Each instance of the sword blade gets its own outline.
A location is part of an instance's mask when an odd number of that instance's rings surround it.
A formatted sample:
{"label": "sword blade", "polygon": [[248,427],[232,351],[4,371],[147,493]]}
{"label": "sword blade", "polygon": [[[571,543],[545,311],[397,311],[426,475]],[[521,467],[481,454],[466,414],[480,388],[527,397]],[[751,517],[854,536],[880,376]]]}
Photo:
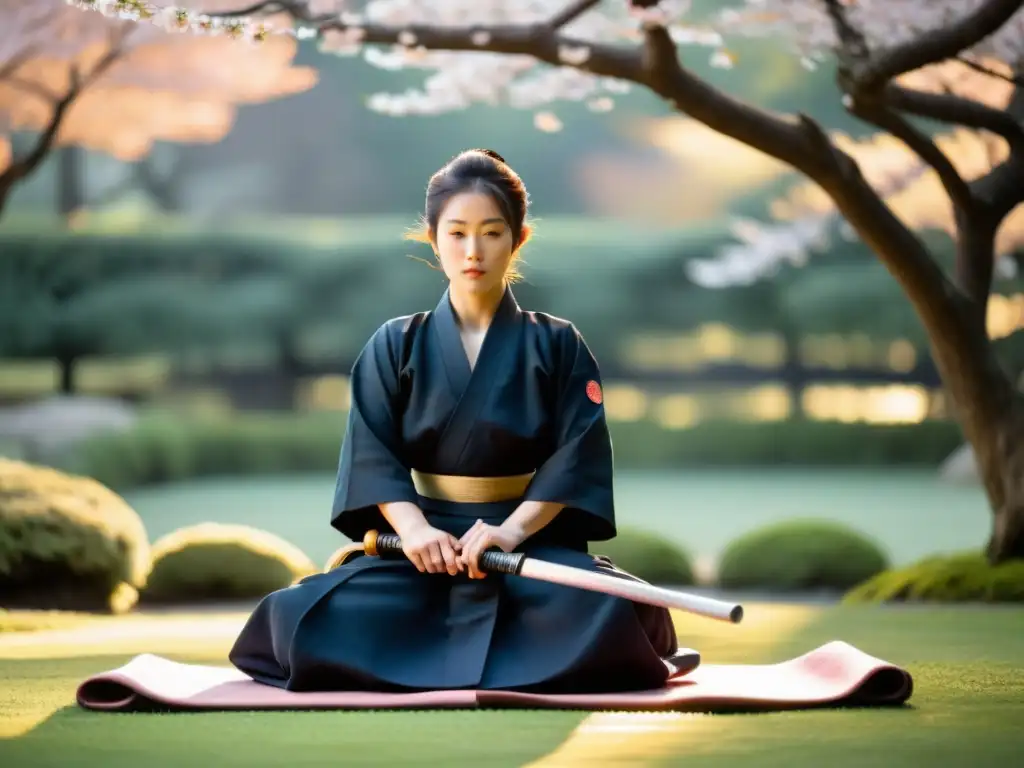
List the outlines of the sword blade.
{"label": "sword blade", "polygon": [[708,597],[681,592],[623,578],[532,558],[525,558],[517,575],[557,584],[600,592],[647,604],[679,610],[732,623],[741,623],[743,616],[743,609],[741,605]]}

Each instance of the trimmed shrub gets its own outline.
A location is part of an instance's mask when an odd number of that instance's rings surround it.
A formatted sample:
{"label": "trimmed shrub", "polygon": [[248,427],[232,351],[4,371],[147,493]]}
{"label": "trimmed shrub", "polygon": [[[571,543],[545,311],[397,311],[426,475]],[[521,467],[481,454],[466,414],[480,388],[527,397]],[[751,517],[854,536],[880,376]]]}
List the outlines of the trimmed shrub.
{"label": "trimmed shrub", "polygon": [[908,566],[884,571],[851,589],[844,597],[845,603],[920,602],[966,602],[1007,603],[1024,602],[1024,559],[1012,560],[993,567],[981,552],[968,552],[960,554],[930,557]]}
{"label": "trimmed shrub", "polygon": [[695,581],[693,568],[689,556],[679,547],[654,533],[637,529],[623,529],[610,541],[593,543],[590,547],[592,554],[607,556],[617,567],[651,583],[669,584],[681,586],[692,585]]}
{"label": "trimmed shrub", "polygon": [[318,570],[313,562],[297,547],[273,534],[253,527],[232,524],[205,523],[175,530],[156,541],[153,546],[153,566],[142,600],[155,603],[188,602],[260,598],[271,592],[288,586]]}
{"label": "trimmed shrub", "polygon": [[144,585],[150,566],[148,537],[140,517],[121,497],[97,481],[22,462],[0,459],[0,593],[3,606],[36,609],[125,612],[136,604],[139,589]]}
{"label": "trimmed shrub", "polygon": [[727,547],[720,560],[718,570],[718,582],[721,587],[764,589],[787,591],[805,589],[832,589],[845,590],[877,574],[888,566],[887,557],[878,545],[861,534],[844,526],[830,521],[794,520],[756,530],[738,538]]}

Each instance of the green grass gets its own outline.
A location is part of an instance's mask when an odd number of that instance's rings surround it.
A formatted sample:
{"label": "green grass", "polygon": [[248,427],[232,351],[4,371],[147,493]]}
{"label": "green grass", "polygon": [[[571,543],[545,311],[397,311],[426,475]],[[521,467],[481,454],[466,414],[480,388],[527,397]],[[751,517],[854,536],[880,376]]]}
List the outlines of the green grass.
{"label": "green grass", "polygon": [[[680,544],[697,557],[717,557],[731,539],[763,525],[797,517],[819,517],[844,523],[876,539],[897,564],[906,564],[932,554],[984,547],[992,520],[982,490],[972,486],[951,486],[940,481],[933,470],[863,471],[819,470],[688,470],[684,471],[620,471],[615,475],[618,523],[648,529]],[[334,476],[314,476],[203,480],[130,491],[124,495],[142,517],[152,540],[176,528],[205,521],[241,523],[269,530],[300,547],[320,565],[344,540],[328,528],[334,488]]]}
{"label": "green grass", "polygon": [[[105,767],[203,765],[231,766],[412,765],[587,765],[621,759],[625,765],[784,766],[938,765],[955,766],[1009,765],[1020,756],[1019,724],[1024,716],[1024,611],[1014,608],[892,608],[848,607],[824,609],[796,606],[750,605],[746,622],[738,627],[681,616],[678,629],[684,642],[702,649],[708,662],[750,662],[782,660],[839,637],[874,655],[907,667],[915,677],[915,692],[908,706],[900,709],[814,711],[744,715],[658,717],[647,721],[648,730],[601,732],[601,722],[631,720],[629,715],[593,715],[586,731],[573,731],[588,716],[581,712],[365,712],[150,714],[97,714],[73,706],[73,691],[84,676],[121,664],[134,653],[148,650],[184,660],[222,663],[232,635],[222,628],[196,640],[128,638],[90,645],[70,635],[53,639],[41,632],[32,648],[11,649],[0,636],[0,738],[0,764],[14,766],[101,765]],[[162,621],[199,627],[222,616],[97,619],[97,625],[128,627]]]}
{"label": "green grass", "polygon": [[0,634],[16,632],[27,632],[51,629],[63,629],[75,627],[94,620],[89,614],[59,611],[42,611],[20,610],[10,611],[0,608]]}

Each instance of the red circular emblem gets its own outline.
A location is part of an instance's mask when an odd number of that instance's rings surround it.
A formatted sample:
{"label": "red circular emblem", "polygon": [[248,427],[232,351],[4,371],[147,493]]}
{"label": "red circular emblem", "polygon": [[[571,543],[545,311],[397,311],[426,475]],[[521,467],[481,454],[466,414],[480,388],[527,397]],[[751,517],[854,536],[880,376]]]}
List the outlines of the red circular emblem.
{"label": "red circular emblem", "polygon": [[596,404],[601,404],[603,401],[603,397],[601,387],[598,382],[594,380],[589,380],[586,386],[586,394],[589,399]]}

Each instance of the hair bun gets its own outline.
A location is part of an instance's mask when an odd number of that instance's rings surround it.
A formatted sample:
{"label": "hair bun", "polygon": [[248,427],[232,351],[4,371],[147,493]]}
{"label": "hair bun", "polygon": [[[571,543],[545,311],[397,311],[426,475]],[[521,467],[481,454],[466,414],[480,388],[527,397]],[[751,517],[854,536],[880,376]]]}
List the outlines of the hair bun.
{"label": "hair bun", "polygon": [[493,150],[484,148],[473,150],[475,151],[488,156],[504,164],[507,164],[507,161],[500,154]]}

